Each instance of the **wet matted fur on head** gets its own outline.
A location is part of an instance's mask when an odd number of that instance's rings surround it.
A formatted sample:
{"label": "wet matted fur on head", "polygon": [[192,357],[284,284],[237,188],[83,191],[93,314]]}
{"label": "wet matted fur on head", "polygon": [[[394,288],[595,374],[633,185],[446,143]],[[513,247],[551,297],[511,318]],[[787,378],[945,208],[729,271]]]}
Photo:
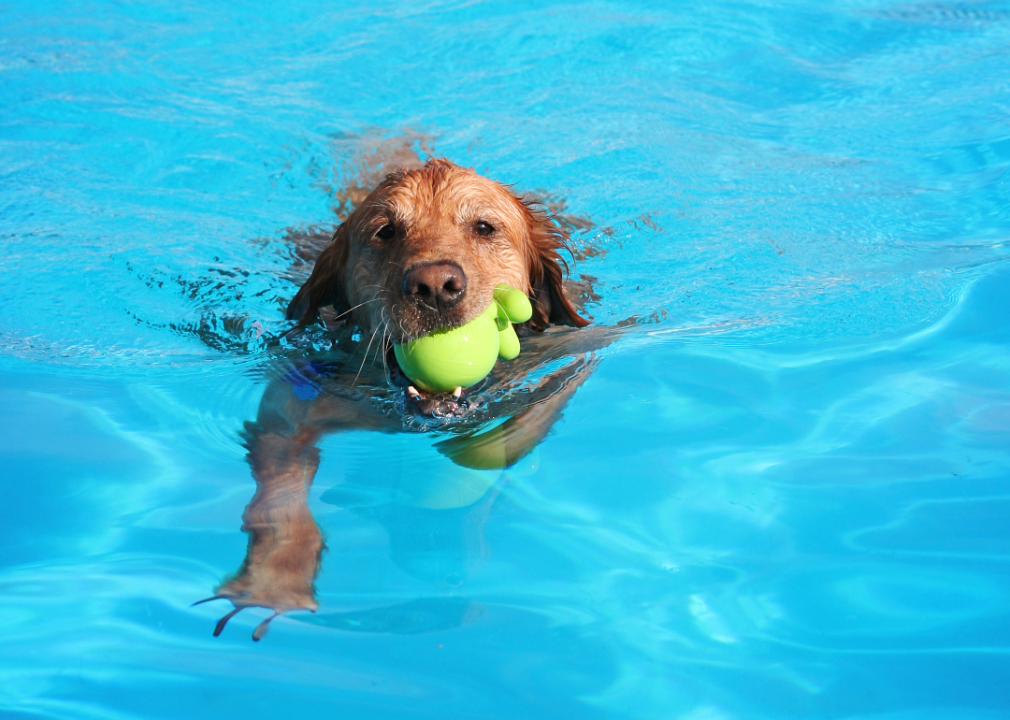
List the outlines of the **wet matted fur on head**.
{"label": "wet matted fur on head", "polygon": [[[314,321],[321,307],[331,305],[338,317],[358,326],[365,335],[378,329],[389,342],[402,343],[438,329],[460,326],[478,316],[491,303],[493,288],[502,282],[527,292],[535,309],[528,328],[541,331],[551,323],[581,327],[588,324],[573,307],[564,290],[565,262],[561,255],[566,240],[546,212],[530,205],[505,186],[443,159],[432,159],[418,169],[400,170],[388,175],[337,229],[329,246],[322,252],[310,276],[288,307],[288,317],[304,325]],[[450,286],[450,293],[441,293],[440,280]],[[428,293],[418,291],[418,280]]]}

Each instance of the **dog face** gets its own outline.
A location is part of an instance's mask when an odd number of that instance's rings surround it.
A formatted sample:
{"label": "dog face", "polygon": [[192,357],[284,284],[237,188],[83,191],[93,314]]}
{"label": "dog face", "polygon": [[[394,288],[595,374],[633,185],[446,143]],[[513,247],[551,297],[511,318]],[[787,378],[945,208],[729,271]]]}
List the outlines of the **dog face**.
{"label": "dog face", "polygon": [[477,317],[491,304],[494,286],[504,282],[529,294],[535,311],[530,325],[539,330],[552,323],[582,326],[588,322],[579,317],[564,294],[562,263],[559,253],[565,239],[546,215],[529,207],[504,186],[445,160],[432,160],[420,169],[395,172],[387,177],[338,228],[331,243],[320,256],[309,279],[288,307],[288,316],[304,325],[314,320],[320,307],[331,305],[366,333],[380,332],[393,343],[406,342],[438,329],[457,327]]}
{"label": "dog face", "polygon": [[382,183],[350,220],[346,284],[348,304],[365,309],[370,327],[383,327],[396,343],[413,339],[438,329],[455,327],[476,318],[492,301],[493,287],[503,282],[528,292],[530,283],[525,249],[529,243],[529,230],[521,204],[503,187],[472,172],[446,164],[433,164],[424,170],[395,174]]}

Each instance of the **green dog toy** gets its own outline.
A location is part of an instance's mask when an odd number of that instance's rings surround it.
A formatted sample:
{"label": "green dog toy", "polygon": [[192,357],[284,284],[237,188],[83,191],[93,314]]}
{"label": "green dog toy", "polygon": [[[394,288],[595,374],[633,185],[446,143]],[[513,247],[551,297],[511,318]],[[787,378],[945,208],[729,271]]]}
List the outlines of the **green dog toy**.
{"label": "green dog toy", "polygon": [[511,323],[525,322],[532,317],[532,307],[526,295],[520,291],[507,285],[499,285],[494,291],[494,300],[480,316],[462,326],[450,330],[438,331],[410,342],[395,345],[394,352],[400,367],[407,376],[422,389],[435,392],[451,392],[458,388],[473,386],[490,372],[498,358],[510,361],[520,353],[520,343]]}

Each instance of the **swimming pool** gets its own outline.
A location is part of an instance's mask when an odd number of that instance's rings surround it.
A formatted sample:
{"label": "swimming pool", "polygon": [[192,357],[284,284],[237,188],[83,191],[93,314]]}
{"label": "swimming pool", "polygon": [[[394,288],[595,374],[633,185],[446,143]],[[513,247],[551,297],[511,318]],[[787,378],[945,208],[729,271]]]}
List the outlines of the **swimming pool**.
{"label": "swimming pool", "polygon": [[[1008,714],[1010,658],[1010,452],[1010,247],[1010,5],[984,2],[563,3],[68,3],[8,3],[0,32],[0,303],[0,455],[5,496],[0,517],[0,714],[10,718],[289,717],[320,710],[351,717],[822,718],[996,718]],[[433,511],[401,488],[406,469],[451,474],[429,434],[328,436],[309,504],[328,546],[316,585],[320,611],[282,616],[262,643],[249,638],[267,612],[245,611],[212,638],[222,606],[191,606],[237,568],[246,550],[240,516],[254,489],[240,432],[255,415],[285,327],[281,307],[294,291],[286,229],[334,223],[334,190],[350,177],[360,148],[403,136],[518,188],[547,192],[594,225],[573,238],[602,251],[577,264],[603,298],[589,308],[599,325],[637,318],[568,405],[563,420],[521,467],[472,477],[498,489],[477,523],[467,509]]]}

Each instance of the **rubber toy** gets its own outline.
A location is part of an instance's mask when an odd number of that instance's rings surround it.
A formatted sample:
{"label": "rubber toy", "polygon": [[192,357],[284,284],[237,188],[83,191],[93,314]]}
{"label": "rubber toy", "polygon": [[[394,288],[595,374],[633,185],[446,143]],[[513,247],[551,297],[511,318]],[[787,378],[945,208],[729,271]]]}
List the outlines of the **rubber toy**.
{"label": "rubber toy", "polygon": [[410,342],[394,345],[395,356],[403,372],[421,389],[434,392],[450,392],[476,384],[490,373],[497,359],[511,360],[519,354],[520,342],[511,324],[525,322],[532,317],[532,307],[526,295],[520,291],[507,285],[500,285],[494,290],[493,301],[481,315],[468,323],[449,330],[437,331]]}

